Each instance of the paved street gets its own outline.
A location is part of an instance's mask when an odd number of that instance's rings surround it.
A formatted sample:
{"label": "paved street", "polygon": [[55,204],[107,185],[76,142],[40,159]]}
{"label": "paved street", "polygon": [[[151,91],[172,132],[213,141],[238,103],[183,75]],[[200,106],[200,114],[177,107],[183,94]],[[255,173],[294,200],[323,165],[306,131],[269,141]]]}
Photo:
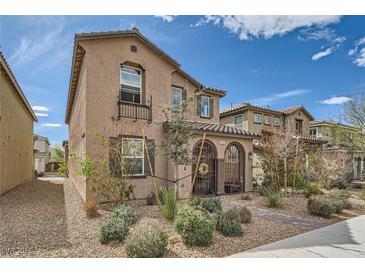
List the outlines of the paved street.
{"label": "paved street", "polygon": [[289,257],[293,258],[308,257],[329,257],[333,258],[358,257],[365,257],[365,215],[357,217],[318,229],[299,235],[259,247],[242,253],[236,254],[229,257],[244,258],[262,258]]}

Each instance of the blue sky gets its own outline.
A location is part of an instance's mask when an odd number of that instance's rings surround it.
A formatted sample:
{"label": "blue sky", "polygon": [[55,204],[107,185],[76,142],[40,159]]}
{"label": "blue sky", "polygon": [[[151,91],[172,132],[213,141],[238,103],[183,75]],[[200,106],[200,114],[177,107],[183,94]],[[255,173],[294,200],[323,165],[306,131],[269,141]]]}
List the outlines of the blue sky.
{"label": "blue sky", "polygon": [[365,91],[365,28],[365,16],[231,16],[54,16],[50,17],[28,16],[0,16],[0,45],[23,90],[38,116],[39,121],[35,126],[35,133],[48,137],[52,143],[58,144],[67,137],[67,127],[64,123],[64,115],[69,82],[74,34],[80,32],[115,30],[136,27],[151,40],[177,60],[187,72],[205,85],[227,89],[228,93],[221,101],[221,108],[229,107],[231,103],[249,102],[278,109],[303,103],[317,119],[337,119],[348,96],[355,95]]}

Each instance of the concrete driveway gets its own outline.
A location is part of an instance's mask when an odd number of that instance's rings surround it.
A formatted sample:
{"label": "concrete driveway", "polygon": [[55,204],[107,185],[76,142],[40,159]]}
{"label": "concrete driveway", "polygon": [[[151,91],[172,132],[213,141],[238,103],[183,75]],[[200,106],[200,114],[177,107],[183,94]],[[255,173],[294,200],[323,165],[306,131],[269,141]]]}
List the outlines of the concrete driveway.
{"label": "concrete driveway", "polygon": [[356,257],[365,258],[365,215],[357,217],[318,229],[299,235],[259,247],[242,253],[236,254],[229,257],[242,258],[301,258],[322,257],[335,258]]}

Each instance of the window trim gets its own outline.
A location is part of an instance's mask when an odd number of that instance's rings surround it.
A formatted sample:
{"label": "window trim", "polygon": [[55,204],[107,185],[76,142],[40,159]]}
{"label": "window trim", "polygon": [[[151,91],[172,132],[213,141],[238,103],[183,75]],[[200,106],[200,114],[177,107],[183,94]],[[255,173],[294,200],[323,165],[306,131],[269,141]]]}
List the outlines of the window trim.
{"label": "window trim", "polygon": [[[125,93],[135,94],[139,94],[140,96],[140,103],[137,103],[128,101],[124,101],[122,102],[126,102],[138,104],[142,104],[143,89],[142,86],[143,82],[142,79],[143,73],[142,69],[126,65],[122,64],[120,66],[120,99],[121,97],[122,89],[122,85],[128,86],[134,88],[139,88],[139,92],[127,92]],[[130,69],[135,70],[140,72],[140,80],[139,78],[140,86],[138,87],[133,85],[125,84],[122,83],[122,68],[124,67]],[[122,101],[121,98],[120,101]]]}
{"label": "window trim", "polygon": [[[234,126],[242,126],[243,124],[243,114],[238,114],[240,115],[235,115],[234,118]],[[238,124],[236,124],[236,117],[242,117],[242,123]]]}
{"label": "window trim", "polygon": [[[262,124],[261,113],[254,113],[253,120],[254,123],[257,124]],[[261,121],[257,122],[255,118],[257,114],[258,116],[259,114],[260,119],[259,120]]]}
{"label": "window trim", "polygon": [[174,89],[180,90],[178,91],[182,92],[179,94],[181,94],[181,98],[180,105],[183,101],[183,89],[184,91],[183,87],[176,86],[172,85],[171,90],[171,97],[172,103],[171,101],[171,106],[173,110],[177,110],[176,109],[178,106],[177,104],[176,108],[174,108],[174,103],[173,105],[174,99],[174,95],[173,97]]}
{"label": "window trim", "polygon": [[[317,128],[310,128],[309,133],[309,135],[313,137],[317,137]],[[312,132],[310,131],[315,131],[315,134],[314,135],[310,133]]]}
{"label": "window trim", "polygon": [[[210,96],[202,95],[201,94],[200,101],[200,116],[201,118],[205,118],[209,119],[211,118],[210,115],[210,108],[211,98]],[[203,115],[203,106],[202,101],[203,103],[203,98],[206,98],[208,102],[207,107],[208,105],[207,116]]]}
{"label": "window trim", "polygon": [[[281,118],[279,117],[274,117],[273,121],[273,125],[277,127],[280,127],[281,125]],[[275,123],[276,119],[278,122],[278,124]]]}
{"label": "window trim", "polygon": [[[145,140],[142,138],[126,137],[122,137],[122,155],[123,159],[124,157],[128,159],[142,159],[142,173],[130,174],[123,174],[124,177],[130,177],[130,178],[134,177],[138,177],[145,176],[144,163],[145,154],[144,147],[145,143],[144,145]],[[124,140],[138,140],[142,141],[142,156],[125,156],[123,152],[124,144],[123,145]]]}
{"label": "window trim", "polygon": [[[264,125],[271,125],[271,116],[267,115],[264,115]],[[267,117],[269,120],[269,121],[267,124],[266,119]]]}

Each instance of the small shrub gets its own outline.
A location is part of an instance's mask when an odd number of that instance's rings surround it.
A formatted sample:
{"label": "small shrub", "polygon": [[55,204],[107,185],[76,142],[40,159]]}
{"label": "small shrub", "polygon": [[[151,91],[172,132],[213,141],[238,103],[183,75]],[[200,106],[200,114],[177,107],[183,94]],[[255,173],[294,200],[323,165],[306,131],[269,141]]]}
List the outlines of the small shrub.
{"label": "small shrub", "polygon": [[125,239],[127,237],[128,233],[128,225],[120,219],[118,218],[108,218],[101,226],[101,232],[100,239],[99,239],[102,244],[105,244],[111,241],[117,240],[121,241]]}
{"label": "small shrub", "polygon": [[304,194],[307,199],[313,195],[322,195],[323,193],[320,188],[318,184],[314,183],[308,183],[310,184],[306,184],[304,188]]}
{"label": "small shrub", "polygon": [[365,191],[362,192],[358,194],[360,195],[358,196],[361,200],[365,200]]}
{"label": "small shrub", "polygon": [[126,250],[128,257],[137,258],[157,258],[163,256],[166,250],[168,242],[168,237],[166,233],[162,229],[158,227],[150,227],[146,228],[142,228],[135,231],[127,237],[126,244]]}
{"label": "small shrub", "polygon": [[346,179],[343,179],[339,180],[336,184],[336,186],[339,188],[337,189],[344,190],[348,189],[349,185],[349,183]]}
{"label": "small shrub", "polygon": [[177,209],[178,193],[178,189],[176,185],[168,187],[161,187],[161,195],[159,196],[160,202],[159,208],[161,212],[166,219],[170,221],[173,220],[176,214]]}
{"label": "small shrub", "polygon": [[[151,192],[146,196],[145,200],[147,205],[157,205],[158,203],[157,196],[156,198],[156,193],[153,191]],[[161,189],[158,190],[158,195],[161,203],[162,202],[164,201],[161,201]]]}
{"label": "small shrub", "polygon": [[109,218],[114,218],[119,219],[127,225],[131,225],[135,223],[137,220],[139,216],[139,215],[136,210],[132,207],[127,205],[122,205],[113,209],[109,216]]}
{"label": "small shrub", "polygon": [[44,176],[44,172],[40,172],[36,175],[39,177],[43,177]]}
{"label": "small shrub", "polygon": [[191,197],[189,201],[189,205],[193,207],[198,207],[201,203],[201,198],[196,196],[195,197]]}
{"label": "small shrub", "polygon": [[84,211],[86,212],[86,216],[90,218],[94,218],[98,216],[98,204],[96,200],[92,200],[87,202],[84,204]]}
{"label": "small shrub", "polygon": [[333,207],[330,202],[323,197],[318,197],[312,196],[314,197],[310,197],[307,202],[307,208],[310,213],[310,214],[319,216],[323,217],[328,218],[332,215],[332,207]]}
{"label": "small shrub", "polygon": [[204,209],[212,213],[222,210],[221,201],[219,197],[213,197],[203,200],[201,204],[203,209]]}
{"label": "small shrub", "polygon": [[243,235],[243,231],[241,226],[241,222],[239,214],[236,208],[230,208],[226,210],[219,213],[217,217],[217,221],[216,226],[217,230],[221,232],[223,235],[228,236],[239,236]]}
{"label": "small shrub", "polygon": [[242,199],[240,200],[252,200],[252,198],[250,194],[246,193],[244,194],[242,194],[240,198]]}
{"label": "small shrub", "polygon": [[280,206],[281,206],[282,200],[282,196],[280,192],[272,188],[265,188],[263,192],[268,204],[268,207],[276,208]]}
{"label": "small shrub", "polygon": [[333,200],[337,200],[341,201],[343,208],[344,209],[348,209],[352,207],[350,201],[349,203],[349,199],[351,195],[348,190],[338,190],[340,191],[330,192],[327,196],[327,197]]}
{"label": "small shrub", "polygon": [[237,210],[238,213],[240,218],[241,223],[250,223],[252,219],[252,214],[250,210],[246,207],[239,207]]}
{"label": "small shrub", "polygon": [[204,212],[200,210],[193,208],[189,206],[184,206],[179,209],[175,218],[174,225],[176,231],[182,236],[184,244],[191,246],[206,246],[210,244],[212,239],[215,226],[215,222]]}
{"label": "small shrub", "polygon": [[327,198],[327,202],[331,205],[332,209],[333,212],[336,213],[341,213],[343,211],[344,207],[344,202],[342,200],[335,197],[330,197],[332,198]]}
{"label": "small shrub", "polygon": [[58,175],[62,177],[68,177],[69,175],[69,167],[68,162],[63,162],[61,163],[60,163],[58,171]]}

